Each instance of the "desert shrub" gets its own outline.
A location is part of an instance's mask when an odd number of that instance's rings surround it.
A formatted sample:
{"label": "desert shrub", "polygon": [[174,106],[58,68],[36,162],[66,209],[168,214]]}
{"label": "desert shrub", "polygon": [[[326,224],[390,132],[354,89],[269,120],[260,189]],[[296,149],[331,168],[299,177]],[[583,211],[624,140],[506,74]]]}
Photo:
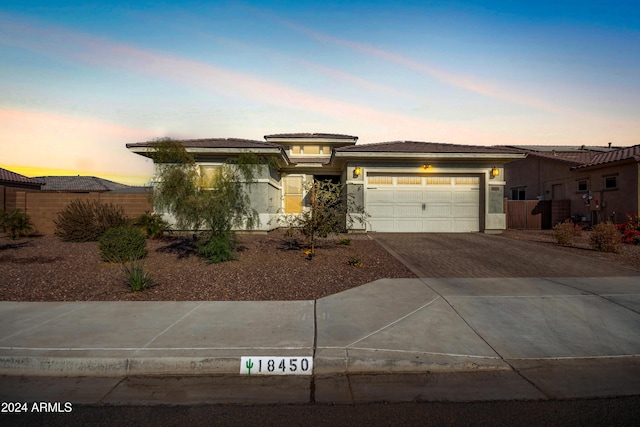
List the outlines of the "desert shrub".
{"label": "desert shrub", "polygon": [[620,234],[616,226],[610,222],[605,222],[596,225],[593,229],[590,236],[590,243],[592,248],[599,251],[618,253],[621,242]]}
{"label": "desert shrub", "polygon": [[9,212],[3,212],[0,216],[0,229],[4,232],[9,234],[12,239],[16,239],[27,235],[33,231],[33,226],[27,213],[20,210],[14,210]]}
{"label": "desert shrub", "polygon": [[579,237],[581,233],[581,228],[579,225],[575,224],[569,220],[562,223],[559,223],[553,228],[554,232],[554,237],[557,243],[564,246],[572,246],[574,238]]}
{"label": "desert shrub", "polygon": [[362,258],[357,257],[353,256],[355,257],[351,257],[347,262],[348,265],[355,267],[361,267],[364,265],[362,260],[360,259]]}
{"label": "desert shrub", "polygon": [[88,202],[77,199],[69,203],[58,215],[54,221],[55,225],[55,235],[66,241],[79,242],[96,241],[109,229],[127,225],[128,220],[122,207],[118,207],[112,204],[103,204],[95,200]]}
{"label": "desert shrub", "polygon": [[162,215],[155,213],[151,214],[147,212],[147,213],[141,215],[135,220],[134,224],[142,229],[146,234],[148,238],[156,239],[162,237],[164,233],[170,230],[170,224],[162,218]]}
{"label": "desert shrub", "polygon": [[199,253],[206,259],[208,263],[218,263],[234,259],[236,258],[233,252],[234,242],[230,236],[215,234],[212,235],[205,241],[199,245]]}
{"label": "desert shrub", "polygon": [[146,254],[146,239],[144,233],[137,228],[127,226],[108,229],[99,240],[99,247],[101,256],[104,261],[123,263],[143,258]]}
{"label": "desert shrub", "polygon": [[126,281],[132,290],[137,292],[145,289],[153,285],[153,280],[151,276],[144,268],[144,262],[139,259],[129,262],[129,264],[122,262],[122,266]]}
{"label": "desert shrub", "polygon": [[638,215],[627,214],[627,222],[618,225],[617,227],[619,231],[622,235],[621,239],[623,243],[630,244],[640,244],[640,216]]}

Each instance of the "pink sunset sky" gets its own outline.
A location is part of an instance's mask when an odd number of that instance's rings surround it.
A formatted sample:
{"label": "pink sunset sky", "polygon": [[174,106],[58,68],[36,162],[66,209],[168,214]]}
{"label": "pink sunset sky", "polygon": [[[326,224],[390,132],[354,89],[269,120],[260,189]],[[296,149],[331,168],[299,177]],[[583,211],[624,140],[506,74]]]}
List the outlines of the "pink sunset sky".
{"label": "pink sunset sky", "polygon": [[124,144],[168,136],[176,138],[236,137],[261,140],[266,133],[321,132],[357,135],[360,143],[411,140],[480,145],[632,145],[640,143],[640,79],[636,78],[640,63],[640,39],[638,11],[624,2],[599,11],[597,2],[589,11],[576,12],[564,6],[521,6],[516,2],[453,3],[449,2],[299,2],[292,6],[283,2],[190,2],[137,6],[135,2],[113,2],[98,9],[73,2],[21,1],[0,7],[0,123],[1,167],[29,176],[52,175],[94,175],[129,184],[149,183],[152,162],[129,152]]}

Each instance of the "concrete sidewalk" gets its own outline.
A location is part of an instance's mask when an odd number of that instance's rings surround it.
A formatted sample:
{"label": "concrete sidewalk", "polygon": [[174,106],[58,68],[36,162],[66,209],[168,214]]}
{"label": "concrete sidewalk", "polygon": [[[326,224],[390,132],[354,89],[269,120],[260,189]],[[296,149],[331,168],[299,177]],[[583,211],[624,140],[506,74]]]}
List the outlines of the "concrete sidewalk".
{"label": "concrete sidewalk", "polygon": [[[640,394],[640,276],[587,278],[413,279],[384,279],[315,301],[267,302],[0,302],[0,396],[4,400],[68,400],[79,404],[242,403],[368,402],[372,401],[542,399]],[[313,358],[313,376],[240,376],[240,357],[284,356]]]}

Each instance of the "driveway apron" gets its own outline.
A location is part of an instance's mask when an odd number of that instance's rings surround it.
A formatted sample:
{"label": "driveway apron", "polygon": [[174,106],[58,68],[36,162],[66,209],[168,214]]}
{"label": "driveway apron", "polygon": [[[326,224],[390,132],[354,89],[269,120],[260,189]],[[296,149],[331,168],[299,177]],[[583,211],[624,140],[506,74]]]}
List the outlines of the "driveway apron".
{"label": "driveway apron", "polygon": [[444,278],[533,277],[603,277],[640,275],[640,270],[618,265],[584,255],[568,253],[551,245],[546,246],[534,243],[512,240],[501,236],[478,233],[391,233],[379,234],[371,233],[374,239],[408,267],[419,277]]}

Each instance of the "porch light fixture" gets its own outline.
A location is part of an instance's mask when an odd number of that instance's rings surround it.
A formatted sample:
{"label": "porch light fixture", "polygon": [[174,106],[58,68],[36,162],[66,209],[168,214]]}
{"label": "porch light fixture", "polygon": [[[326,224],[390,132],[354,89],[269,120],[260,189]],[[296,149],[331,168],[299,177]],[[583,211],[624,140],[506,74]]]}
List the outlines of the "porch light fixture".
{"label": "porch light fixture", "polygon": [[354,177],[359,177],[361,175],[362,171],[361,167],[355,167],[353,173]]}
{"label": "porch light fixture", "polygon": [[423,164],[422,167],[423,170],[427,170],[432,168],[432,165],[430,164]]}
{"label": "porch light fixture", "polygon": [[497,177],[499,174],[499,169],[495,167],[494,166],[491,170],[491,176],[493,177]]}

